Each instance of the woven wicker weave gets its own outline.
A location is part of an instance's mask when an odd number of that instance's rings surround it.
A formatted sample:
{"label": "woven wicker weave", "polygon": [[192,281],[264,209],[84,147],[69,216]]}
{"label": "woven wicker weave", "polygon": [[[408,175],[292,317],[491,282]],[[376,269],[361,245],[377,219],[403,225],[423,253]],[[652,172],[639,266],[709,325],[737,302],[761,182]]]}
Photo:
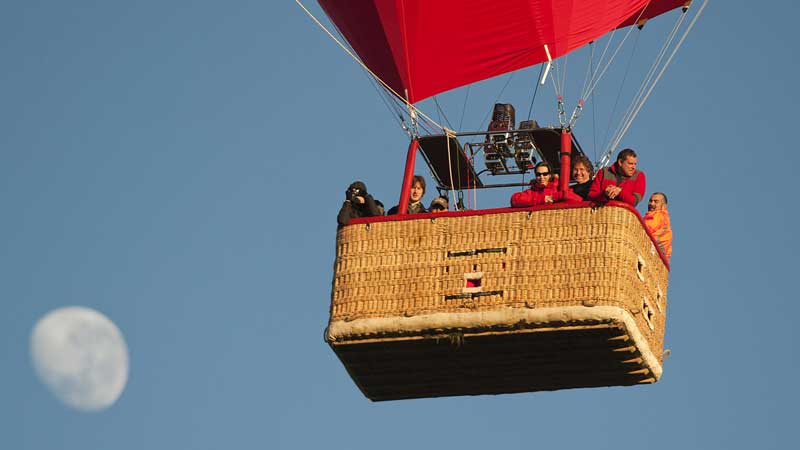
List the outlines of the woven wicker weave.
{"label": "woven wicker weave", "polygon": [[[537,210],[508,210],[490,214],[445,216],[431,214],[406,220],[352,224],[339,231],[332,294],[331,317],[325,337],[365,395],[374,400],[436,396],[513,392],[593,386],[624,385],[655,381],[660,377],[665,319],[668,270],[635,212],[623,206],[609,206],[601,208],[578,207]],[[451,376],[460,372],[457,383]]]}

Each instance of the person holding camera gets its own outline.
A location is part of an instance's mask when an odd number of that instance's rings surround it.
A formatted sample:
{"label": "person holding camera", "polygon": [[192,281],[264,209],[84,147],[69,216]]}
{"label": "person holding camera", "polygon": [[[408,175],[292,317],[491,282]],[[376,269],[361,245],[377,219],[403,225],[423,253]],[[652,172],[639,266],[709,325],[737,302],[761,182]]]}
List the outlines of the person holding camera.
{"label": "person holding camera", "polygon": [[365,183],[359,181],[355,181],[346,189],[346,198],[338,214],[337,220],[338,224],[338,228],[341,228],[349,223],[352,218],[379,216],[383,214],[378,204],[368,192]]}

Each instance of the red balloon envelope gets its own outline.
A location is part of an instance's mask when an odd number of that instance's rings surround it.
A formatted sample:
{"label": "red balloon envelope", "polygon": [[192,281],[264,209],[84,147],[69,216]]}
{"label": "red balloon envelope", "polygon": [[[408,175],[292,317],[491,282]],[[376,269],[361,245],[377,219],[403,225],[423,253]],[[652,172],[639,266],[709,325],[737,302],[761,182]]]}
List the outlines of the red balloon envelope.
{"label": "red balloon envelope", "polygon": [[552,58],[557,58],[598,38],[613,29],[635,23],[639,18],[646,19],[684,5],[686,0],[372,0],[318,0],[321,6],[365,64],[396,93],[413,103],[447,90],[546,61],[546,44]]}

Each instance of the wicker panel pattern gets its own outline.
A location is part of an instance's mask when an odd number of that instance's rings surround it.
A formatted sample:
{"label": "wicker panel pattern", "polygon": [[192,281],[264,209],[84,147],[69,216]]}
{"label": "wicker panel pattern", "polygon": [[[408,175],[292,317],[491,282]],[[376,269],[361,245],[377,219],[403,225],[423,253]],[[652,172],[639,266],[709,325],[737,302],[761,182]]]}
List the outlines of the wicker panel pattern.
{"label": "wicker panel pattern", "polygon": [[[589,207],[530,211],[514,211],[475,216],[441,217],[351,225],[339,231],[332,293],[331,322],[380,317],[406,317],[436,313],[495,310],[505,308],[538,308],[568,306],[618,306],[630,312],[655,355],[661,360],[665,319],[668,272],[636,215],[625,208],[609,206],[595,209]],[[482,274],[479,293],[466,293],[466,275]]]}

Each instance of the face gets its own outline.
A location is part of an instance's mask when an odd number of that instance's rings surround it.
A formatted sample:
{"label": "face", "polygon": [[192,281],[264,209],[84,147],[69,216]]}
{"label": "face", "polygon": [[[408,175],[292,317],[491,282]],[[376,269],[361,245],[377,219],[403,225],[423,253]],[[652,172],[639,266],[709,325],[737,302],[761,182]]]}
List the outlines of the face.
{"label": "face", "polygon": [[628,156],[624,161],[618,162],[618,166],[619,166],[623,174],[628,177],[632,176],[636,170],[637,164],[637,158],[633,156]]}
{"label": "face", "polygon": [[666,209],[666,204],[663,196],[659,194],[653,194],[650,198],[648,204],[648,210],[651,211],[662,210]]}
{"label": "face", "polygon": [[419,202],[422,197],[424,193],[424,190],[420,182],[415,182],[412,187],[411,190],[410,194],[410,198],[412,202]]}
{"label": "face", "polygon": [[535,169],[535,181],[538,185],[543,186],[547,186],[551,179],[551,176],[549,168],[545,166],[542,166]]}
{"label": "face", "polygon": [[574,166],[573,171],[573,177],[577,183],[584,183],[590,180],[590,173],[587,167],[583,163],[579,163]]}

